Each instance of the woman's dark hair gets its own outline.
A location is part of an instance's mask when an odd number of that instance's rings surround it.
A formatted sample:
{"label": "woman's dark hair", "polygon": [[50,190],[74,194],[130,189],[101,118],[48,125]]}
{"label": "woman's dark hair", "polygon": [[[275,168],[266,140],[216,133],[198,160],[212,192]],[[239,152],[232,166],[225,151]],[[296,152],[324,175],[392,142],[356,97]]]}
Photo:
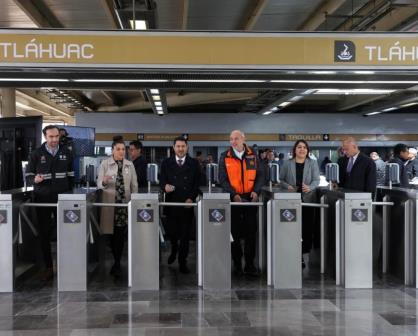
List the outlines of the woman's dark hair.
{"label": "woman's dark hair", "polygon": [[310,148],[308,144],[305,140],[297,140],[294,145],[293,148],[292,152],[293,158],[296,158],[296,149],[299,144],[302,143],[306,146],[307,150],[307,158],[309,158]]}
{"label": "woman's dark hair", "polygon": [[123,144],[124,146],[124,141],[122,136],[121,135],[117,135],[113,137],[112,148],[112,149],[118,144]]}

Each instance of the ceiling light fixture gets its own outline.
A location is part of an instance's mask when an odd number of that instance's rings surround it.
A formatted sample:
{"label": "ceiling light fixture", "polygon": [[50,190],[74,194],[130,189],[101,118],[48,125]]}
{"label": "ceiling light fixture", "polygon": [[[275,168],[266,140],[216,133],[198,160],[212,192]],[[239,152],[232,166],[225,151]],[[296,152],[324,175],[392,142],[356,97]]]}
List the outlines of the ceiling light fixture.
{"label": "ceiling light fixture", "polygon": [[388,107],[390,108],[383,109],[382,112],[387,112],[391,111],[396,110],[399,108],[397,107]]}
{"label": "ceiling light fixture", "polygon": [[383,89],[317,89],[315,93],[313,94],[371,94],[369,95],[376,94],[388,94],[393,92],[397,90]]}
{"label": "ceiling light fixture", "polygon": [[189,83],[187,82],[194,83],[262,83],[267,81],[265,80],[261,80],[235,79],[181,79],[177,80],[172,80],[173,82],[184,83]]}
{"label": "ceiling light fixture", "polygon": [[131,83],[129,82],[136,83],[142,83],[140,82],[147,83],[148,83],[168,82],[170,80],[164,79],[75,79],[72,81],[77,82],[81,82],[81,83],[85,82],[87,83],[92,82],[96,82],[103,83],[101,82],[108,83]]}
{"label": "ceiling light fixture", "polygon": [[132,29],[137,30],[146,30],[147,28],[147,21],[143,20],[129,20],[130,25]]}
{"label": "ceiling light fixture", "polygon": [[377,111],[373,111],[375,112],[366,113],[365,116],[371,116],[380,114],[383,112]]}
{"label": "ceiling light fixture", "polygon": [[12,78],[0,78],[0,81],[11,82],[69,82],[69,79],[55,78]]}
{"label": "ceiling light fixture", "polygon": [[418,102],[410,102],[412,103],[409,103],[405,104],[399,106],[403,108],[406,107],[410,107],[411,106],[418,105]]}
{"label": "ceiling light fixture", "polygon": [[418,84],[418,81],[400,80],[391,81],[375,80],[292,80],[288,79],[290,80],[270,80],[271,83],[305,83],[310,84],[308,83],[315,84]]}

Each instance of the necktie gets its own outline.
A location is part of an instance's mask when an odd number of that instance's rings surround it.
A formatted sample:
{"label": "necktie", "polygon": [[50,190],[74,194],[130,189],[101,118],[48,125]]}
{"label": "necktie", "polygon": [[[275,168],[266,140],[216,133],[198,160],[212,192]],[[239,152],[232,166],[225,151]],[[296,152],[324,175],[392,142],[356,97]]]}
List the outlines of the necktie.
{"label": "necktie", "polygon": [[181,167],[183,163],[183,160],[179,159],[180,160],[177,160],[179,166]]}
{"label": "necktie", "polygon": [[353,164],[354,158],[352,157],[350,157],[349,160],[346,170],[347,173],[351,173],[352,167],[353,169]]}

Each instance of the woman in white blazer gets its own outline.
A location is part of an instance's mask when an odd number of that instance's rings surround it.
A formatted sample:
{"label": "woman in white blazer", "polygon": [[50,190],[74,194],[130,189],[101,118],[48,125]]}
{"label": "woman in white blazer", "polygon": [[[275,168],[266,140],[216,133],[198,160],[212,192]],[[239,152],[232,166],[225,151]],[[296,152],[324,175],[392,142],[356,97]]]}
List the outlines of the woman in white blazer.
{"label": "woman in white blazer", "polygon": [[[297,140],[293,147],[293,157],[291,160],[285,161],[281,168],[280,175],[281,186],[287,190],[302,193],[302,198],[303,202],[311,203],[316,201],[316,193],[315,189],[318,187],[320,180],[319,168],[316,160],[310,159],[309,156],[310,149],[308,143],[303,140]],[[310,252],[312,245],[312,240],[314,220],[314,212],[312,208],[304,207],[302,210],[302,253],[305,254]],[[302,267],[305,267],[305,265],[302,260]]]}
{"label": "woman in white blazer", "polygon": [[[112,145],[112,154],[109,158],[102,161],[99,170],[97,184],[98,188],[103,190],[102,197],[102,202],[107,203],[127,203],[130,201],[131,193],[135,193],[138,191],[137,176],[133,163],[125,159],[125,145],[121,136],[115,136]],[[116,277],[121,276],[120,263],[127,231],[127,219],[128,217],[127,208],[121,207],[102,207],[101,212],[100,223],[103,233],[112,235],[110,240],[112,251],[114,258],[114,263],[110,273]]]}

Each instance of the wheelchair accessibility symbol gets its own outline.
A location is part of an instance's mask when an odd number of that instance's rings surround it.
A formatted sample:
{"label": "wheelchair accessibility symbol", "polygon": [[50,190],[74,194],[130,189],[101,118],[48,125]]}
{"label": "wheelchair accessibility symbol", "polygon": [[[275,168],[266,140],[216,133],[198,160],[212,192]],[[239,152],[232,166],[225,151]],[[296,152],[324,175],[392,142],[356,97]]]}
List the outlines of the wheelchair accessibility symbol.
{"label": "wheelchair accessibility symbol", "polygon": [[0,224],[6,224],[7,222],[7,210],[0,210]]}
{"label": "wheelchair accessibility symbol", "polygon": [[368,213],[367,209],[352,209],[352,221],[355,222],[361,222],[368,221]]}

